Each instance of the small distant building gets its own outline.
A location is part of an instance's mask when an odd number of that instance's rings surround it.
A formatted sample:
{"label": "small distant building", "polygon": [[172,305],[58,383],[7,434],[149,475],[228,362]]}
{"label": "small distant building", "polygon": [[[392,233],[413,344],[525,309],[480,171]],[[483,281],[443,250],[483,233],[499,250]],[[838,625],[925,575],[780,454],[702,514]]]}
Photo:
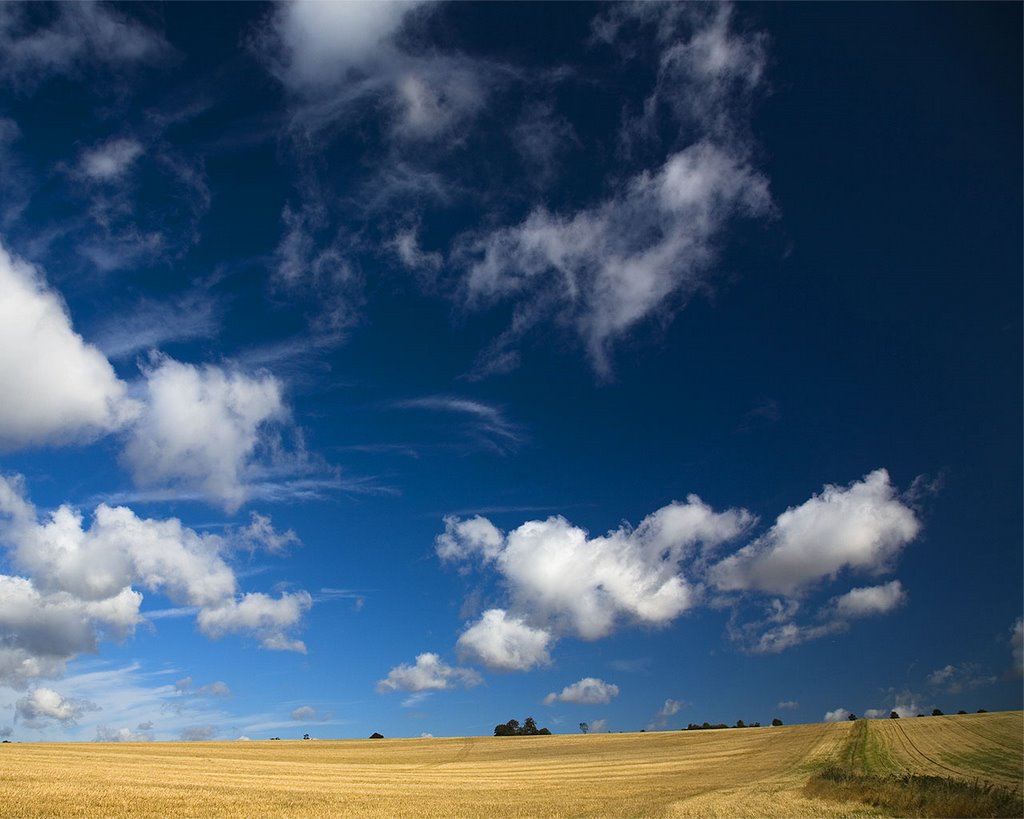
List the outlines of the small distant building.
{"label": "small distant building", "polygon": [[377,732],[375,732],[369,736],[370,739],[384,739],[383,735]]}

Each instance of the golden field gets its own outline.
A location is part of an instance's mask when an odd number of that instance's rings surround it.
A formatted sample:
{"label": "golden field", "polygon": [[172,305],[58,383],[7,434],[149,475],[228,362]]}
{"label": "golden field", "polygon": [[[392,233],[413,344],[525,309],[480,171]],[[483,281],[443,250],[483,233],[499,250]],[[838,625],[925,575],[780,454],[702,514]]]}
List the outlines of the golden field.
{"label": "golden field", "polygon": [[1021,788],[1024,727],[1022,711],[990,714],[722,730],[538,737],[109,744],[11,744],[0,746],[0,816],[242,817],[411,816],[886,816],[886,810],[828,792],[824,798],[809,790],[808,779],[827,766],[845,766],[863,775],[921,774]]}

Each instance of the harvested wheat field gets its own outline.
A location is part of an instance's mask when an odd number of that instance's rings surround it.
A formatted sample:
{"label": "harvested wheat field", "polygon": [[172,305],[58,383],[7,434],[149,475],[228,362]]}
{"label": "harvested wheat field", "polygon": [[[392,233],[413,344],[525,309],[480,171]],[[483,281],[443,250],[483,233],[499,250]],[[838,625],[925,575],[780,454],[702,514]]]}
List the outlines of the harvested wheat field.
{"label": "harvested wheat field", "polygon": [[743,729],[575,736],[388,740],[105,744],[11,744],[0,747],[0,816],[182,816],[411,816],[893,816],[885,807],[857,801],[844,791],[808,785],[821,770],[847,770],[861,778],[939,772],[942,777],[1020,788],[1024,715],[1010,713],[895,721],[870,721]]}

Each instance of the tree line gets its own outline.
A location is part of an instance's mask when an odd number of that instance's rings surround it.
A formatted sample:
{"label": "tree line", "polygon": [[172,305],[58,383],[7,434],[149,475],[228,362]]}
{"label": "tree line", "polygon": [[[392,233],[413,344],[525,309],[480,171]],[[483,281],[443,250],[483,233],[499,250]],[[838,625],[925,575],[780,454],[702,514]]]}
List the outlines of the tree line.
{"label": "tree line", "polygon": [[494,729],[494,736],[525,736],[552,735],[548,728],[538,728],[534,718],[528,716],[521,725],[516,719],[511,719],[506,723],[496,725]]}

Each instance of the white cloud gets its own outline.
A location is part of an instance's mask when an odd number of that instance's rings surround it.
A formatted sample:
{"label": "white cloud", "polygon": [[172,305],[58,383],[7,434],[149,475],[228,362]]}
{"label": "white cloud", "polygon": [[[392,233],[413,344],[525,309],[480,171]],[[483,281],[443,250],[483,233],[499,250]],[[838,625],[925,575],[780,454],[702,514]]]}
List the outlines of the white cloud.
{"label": "white cloud", "polygon": [[460,656],[473,658],[494,669],[509,671],[526,671],[538,666],[550,664],[549,646],[553,639],[551,634],[545,630],[531,627],[521,618],[500,609],[491,609],[484,612],[480,619],[464,631],[457,641],[457,646]]}
{"label": "white cloud", "polygon": [[105,4],[90,2],[57,4],[51,17],[43,26],[33,27],[33,16],[15,3],[0,3],[0,52],[5,56],[0,68],[0,76],[18,86],[33,87],[48,75],[73,73],[90,64],[114,65],[141,62],[157,62],[169,56],[172,51],[161,36]]}
{"label": "white cloud", "polygon": [[507,419],[501,409],[483,402],[456,396],[435,395],[396,401],[390,405],[399,409],[420,410],[447,413],[462,417],[466,425],[466,434],[482,447],[494,450],[502,454],[514,450],[522,443],[524,435],[517,425]]}
{"label": "white cloud", "polygon": [[272,71],[296,98],[295,117],[307,133],[344,119],[345,111],[366,98],[380,100],[382,109],[391,113],[391,134],[401,139],[433,139],[448,133],[483,107],[487,92],[488,65],[466,57],[432,53],[417,56],[399,48],[394,39],[417,6],[427,5],[420,0],[411,2],[353,3],[296,2],[283,5],[261,37],[260,48]]}
{"label": "white cloud", "polygon": [[215,536],[198,534],[173,518],[165,520],[140,519],[129,508],[98,505],[89,529],[84,528],[82,514],[68,506],[61,506],[39,524],[34,506],[24,498],[21,483],[0,477],[0,511],[6,519],[0,522],[0,536],[11,545],[14,564],[28,573],[39,587],[48,592],[67,592],[85,601],[101,602],[115,599],[133,584],[166,594],[172,601],[202,606],[216,604],[236,593],[235,575],[220,556],[221,540]]}
{"label": "white cloud", "polygon": [[278,39],[275,69],[282,81],[293,91],[309,93],[346,83],[350,67],[376,63],[381,59],[385,44],[401,25],[406,14],[416,6],[416,2],[316,2],[312,0],[298,0],[281,6],[273,22]]}
{"label": "white cloud", "polygon": [[176,361],[166,356],[157,356],[145,372],[145,408],[130,433],[123,456],[137,484],[147,486],[165,484],[200,490],[205,497],[231,511],[235,510],[250,496],[247,484],[258,470],[260,456],[273,455],[277,440],[273,434],[276,425],[286,420],[287,411],[283,401],[281,384],[270,374],[252,376],[210,365],[201,367]]}
{"label": "white cloud", "polygon": [[846,488],[827,484],[821,494],[781,514],[767,533],[712,568],[709,578],[722,590],[754,590],[796,596],[823,578],[834,579],[844,568],[876,574],[888,571],[903,547],[917,536],[921,526],[913,511],[897,497],[885,469],[878,469]]}
{"label": "white cloud", "polygon": [[419,272],[428,277],[438,271],[443,263],[442,254],[436,251],[428,252],[423,250],[420,246],[416,230],[408,228],[397,232],[391,242],[391,247],[400,260],[408,269]]}
{"label": "white cloud", "polygon": [[88,440],[121,427],[137,413],[138,405],[126,397],[127,387],[118,377],[103,354],[74,331],[67,311],[59,295],[47,285],[39,271],[27,263],[11,256],[0,245],[0,390],[5,398],[0,404],[0,449]]}
{"label": "white cloud", "polygon": [[577,704],[606,704],[619,694],[619,686],[591,677],[586,677],[566,687],[559,693],[552,692],[545,697],[544,704],[551,705],[557,702],[565,702]]}
{"label": "white cloud", "polygon": [[390,671],[385,679],[380,680],[377,684],[377,691],[381,693],[400,690],[414,692],[444,690],[460,685],[467,688],[475,686],[482,682],[480,675],[471,669],[450,666],[443,662],[437,654],[428,652],[417,655],[414,665],[401,664]]}
{"label": "white cloud", "polygon": [[240,599],[230,599],[215,606],[202,609],[196,618],[201,631],[211,637],[219,638],[229,633],[251,632],[259,638],[263,647],[272,650],[285,650],[306,653],[306,646],[302,641],[289,637],[288,633],[299,625],[303,615],[312,605],[312,598],[306,591],[284,592],[276,599],[258,592],[244,594]]}
{"label": "white cloud", "polygon": [[587,532],[561,517],[530,521],[509,532],[500,546],[495,541],[496,529],[481,517],[465,521],[446,518],[446,532],[437,539],[438,554],[444,559],[467,559],[475,554],[497,567],[510,591],[514,612],[529,612],[529,618],[552,632],[575,634],[588,640],[608,635],[621,618],[652,624],[667,624],[696,603],[698,591],[680,574],[680,561],[695,554],[699,543],[707,550],[740,534],[752,519],[741,509],[717,513],[693,495],[684,503],[673,502],[645,518],[635,530],[625,525],[603,536],[589,537]]}
{"label": "white cloud", "polygon": [[679,712],[683,706],[683,702],[669,698],[664,703],[658,714],[659,717],[663,717],[665,718],[673,716]]}
{"label": "white cloud", "polygon": [[788,700],[786,701],[781,701],[777,704],[777,708],[781,710],[795,710],[799,708],[799,702],[794,700]]}
{"label": "white cloud", "polygon": [[589,730],[593,733],[599,733],[605,730],[608,723],[607,719],[599,719],[597,720],[592,720],[589,724]]}
{"label": "white cloud", "polygon": [[[627,62],[637,50],[657,51],[659,67],[656,85],[638,113],[626,107],[621,138],[624,160],[653,154],[658,157],[629,178],[617,180],[617,192],[588,207],[558,215],[538,206],[519,224],[461,238],[452,257],[465,271],[463,297],[470,309],[507,299],[519,302],[514,321],[478,362],[477,375],[499,372],[514,365],[514,348],[521,338],[543,322],[555,319],[578,335],[598,376],[611,375],[613,346],[639,324],[654,317],[670,317],[697,290],[707,288],[721,235],[734,218],[763,216],[773,211],[767,179],[752,167],[746,103],[760,83],[765,57],[761,38],[733,31],[728,8],[712,11],[676,4],[613,4],[594,21],[595,37],[620,47]],[[689,135],[689,144],[679,149],[678,140],[662,145],[665,132]]]}
{"label": "white cloud", "polygon": [[931,712],[932,706],[925,707],[919,696],[909,691],[894,693],[892,706],[888,708],[865,710],[865,717],[871,719],[889,718],[894,710],[900,718],[914,717],[919,714]]}
{"label": "white cloud", "polygon": [[309,721],[315,719],[316,715],[316,710],[311,706],[301,706],[293,710],[291,714],[291,719],[298,721]]}
{"label": "white cloud", "polygon": [[845,621],[832,621],[821,625],[803,626],[791,622],[769,628],[759,635],[756,640],[748,649],[753,653],[777,653],[809,641],[817,639],[846,630],[848,626]]}
{"label": "white cloud", "polygon": [[271,517],[252,511],[250,518],[250,524],[239,529],[233,538],[252,553],[261,548],[271,554],[279,555],[284,554],[289,546],[301,543],[296,533],[291,528],[281,533],[274,529]]}
{"label": "white cloud", "polygon": [[843,708],[838,708],[832,711],[827,712],[822,719],[826,722],[839,722],[847,720],[850,716],[850,712]]}
{"label": "white cloud", "polygon": [[36,687],[16,703],[16,714],[27,726],[35,728],[43,727],[51,720],[65,725],[72,724],[85,712],[98,710],[95,703],[83,700],[68,699],[52,689],[44,687]]}
{"label": "white cloud", "polygon": [[832,601],[836,615],[842,618],[858,618],[889,613],[906,602],[907,596],[899,580],[894,580],[886,584],[877,586],[855,588]]}
{"label": "white cloud", "polygon": [[150,730],[134,730],[126,727],[116,728],[101,725],[96,728],[95,742],[149,742],[155,740]]}
{"label": "white cloud", "polygon": [[1013,660],[1013,668],[1016,673],[1024,673],[1024,619],[1018,618],[1011,628],[1011,638],[1010,642]]}
{"label": "white cloud", "polygon": [[525,332],[550,315],[578,333],[598,374],[609,375],[611,345],[641,321],[670,308],[704,284],[706,271],[713,259],[715,238],[733,216],[766,214],[772,207],[766,180],[741,157],[711,143],[699,142],[674,154],[654,173],[642,172],[629,181],[620,194],[593,207],[568,215],[558,215],[537,207],[521,224],[461,239],[454,256],[465,270],[464,297],[467,307],[480,307],[514,297],[530,301],[532,319],[519,312],[520,326],[513,325],[489,355],[502,354]]}
{"label": "white cloud", "polygon": [[139,300],[128,310],[108,317],[96,332],[96,345],[111,359],[124,359],[143,351],[157,349],[170,342],[214,337],[218,331],[220,318],[218,304],[205,292],[193,290],[166,301]]}
{"label": "white cloud", "polygon": [[442,560],[468,560],[477,552],[484,561],[494,561],[501,555],[505,541],[504,534],[486,518],[477,515],[472,518],[463,519],[453,516],[444,516],[445,532],[437,537],[435,543],[436,552]]}
{"label": "white cloud", "polygon": [[102,182],[115,181],[124,175],[143,152],[143,146],[136,140],[128,138],[115,138],[83,152],[79,162],[79,173],[92,180]]}
{"label": "white cloud", "polygon": [[[284,595],[278,601],[261,594],[246,594],[238,601],[236,575],[220,555],[224,546],[221,538],[187,529],[176,519],[159,520],[139,518],[130,508],[98,505],[87,529],[81,513],[65,504],[40,520],[37,510],[25,496],[22,479],[0,477],[0,542],[7,550],[12,565],[26,576],[0,575],[0,681],[19,686],[34,678],[61,675],[69,658],[95,650],[101,638],[125,639],[143,619],[139,611],[143,596],[134,586],[163,594],[172,601],[197,608],[200,628],[212,636],[251,630],[265,647],[304,650],[302,644],[284,635],[298,624],[302,613],[311,603],[305,591]],[[228,687],[218,682],[199,690],[207,695],[223,695]],[[191,677],[180,681],[183,690],[191,686]]]}
{"label": "white cloud", "polygon": [[951,664],[932,672],[927,678],[927,684],[932,687],[943,688],[948,694],[957,694],[997,682],[998,678],[994,676],[982,674],[980,669],[976,664],[967,663],[959,666]]}
{"label": "white cloud", "polygon": [[225,698],[233,696],[231,689],[224,681],[216,681],[196,689],[195,694],[198,696],[217,697],[221,697]]}

